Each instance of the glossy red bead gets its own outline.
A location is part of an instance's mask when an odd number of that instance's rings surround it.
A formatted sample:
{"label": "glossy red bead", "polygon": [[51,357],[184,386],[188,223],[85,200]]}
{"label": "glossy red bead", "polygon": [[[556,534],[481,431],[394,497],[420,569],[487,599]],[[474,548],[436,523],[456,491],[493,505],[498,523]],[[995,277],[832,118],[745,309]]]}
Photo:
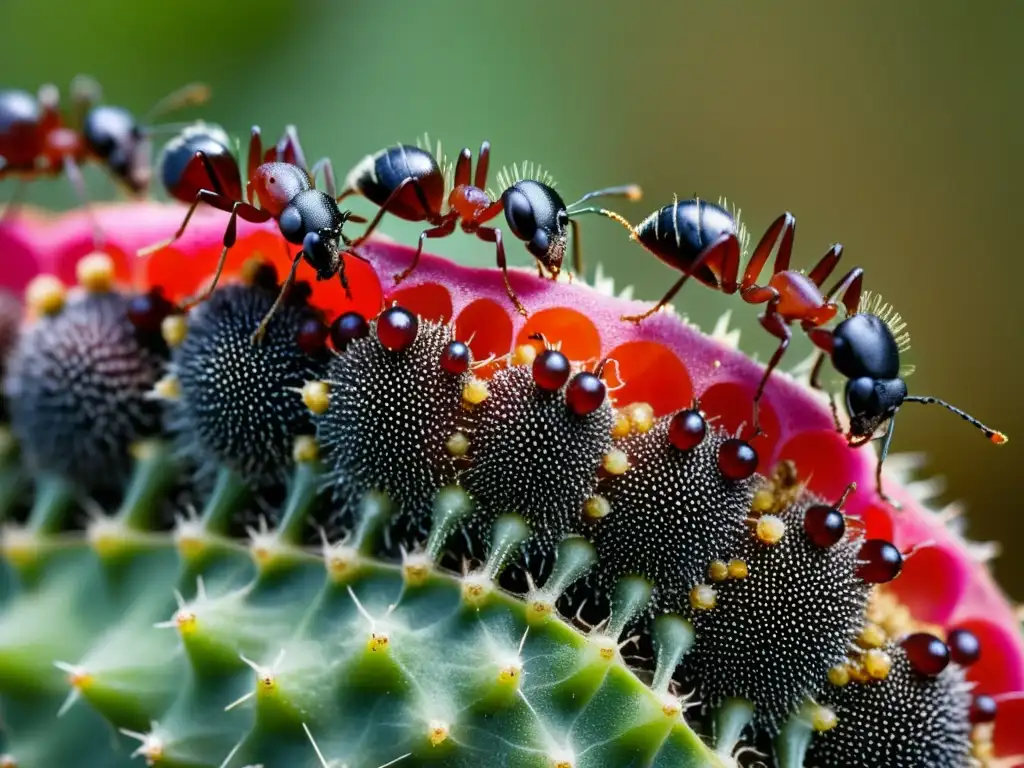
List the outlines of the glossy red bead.
{"label": "glossy red bead", "polygon": [[815,505],[808,508],[804,518],[804,530],[811,542],[819,548],[829,548],[841,540],[845,532],[845,519],[840,511],[827,505]]}
{"label": "glossy red bead", "polygon": [[890,582],[900,574],[903,564],[903,558],[900,552],[892,543],[882,539],[868,539],[861,547],[858,554],[859,562],[856,569],[856,575],[865,582],[878,584]]}
{"label": "glossy red bead", "polygon": [[441,368],[446,372],[452,375],[461,375],[467,371],[471,362],[471,353],[468,345],[461,341],[455,340],[448,344],[441,355],[440,362]]}
{"label": "glossy red bead", "polygon": [[378,319],[376,329],[378,338],[384,347],[393,352],[398,352],[406,349],[412,345],[415,340],[418,329],[418,318],[408,310],[402,307],[394,306],[384,311]]}
{"label": "glossy red bead", "polygon": [[337,317],[331,325],[330,330],[330,337],[332,345],[337,352],[343,352],[352,341],[366,337],[369,333],[369,325],[363,316],[356,312],[347,312]]}
{"label": "glossy red bead", "polygon": [[129,320],[140,332],[154,334],[159,333],[161,329],[161,324],[175,309],[171,302],[165,298],[159,287],[148,292],[132,297],[128,303],[127,312]]}
{"label": "glossy red bead", "polygon": [[308,318],[301,323],[296,339],[297,344],[302,351],[308,355],[317,355],[324,350],[329,329],[317,318]]}
{"label": "glossy red bead", "polygon": [[968,630],[964,629],[955,629],[947,635],[947,642],[952,660],[959,665],[966,667],[977,662],[981,654],[981,645],[976,635]]}
{"label": "glossy red bead", "polygon": [[705,439],[707,427],[706,421],[698,410],[689,409],[676,413],[669,422],[668,433],[669,442],[677,449],[684,452],[689,451],[698,446]]}
{"label": "glossy red bead", "polygon": [[727,440],[720,446],[718,456],[718,466],[723,475],[729,480],[736,481],[747,479],[755,472],[758,462],[758,455],[754,448],[747,442],[737,438],[732,438]]}
{"label": "glossy red bead", "polygon": [[606,387],[603,381],[595,374],[588,372],[580,372],[573,377],[566,390],[566,401],[569,408],[578,416],[585,416],[597,410],[605,400],[606,392]]}
{"label": "glossy red bead", "polygon": [[939,638],[929,633],[915,633],[904,638],[901,644],[913,669],[921,675],[930,676],[935,676],[939,674],[948,666],[950,659],[950,651],[946,644]]}
{"label": "glossy red bead", "polygon": [[973,697],[969,713],[969,719],[972,724],[988,723],[994,721],[998,713],[998,706],[996,701],[993,697],[982,694]]}
{"label": "glossy red bead", "polygon": [[570,365],[566,356],[557,350],[544,349],[535,359],[532,365],[532,372],[533,378],[538,388],[547,391],[555,391],[561,388],[569,378],[570,372]]}

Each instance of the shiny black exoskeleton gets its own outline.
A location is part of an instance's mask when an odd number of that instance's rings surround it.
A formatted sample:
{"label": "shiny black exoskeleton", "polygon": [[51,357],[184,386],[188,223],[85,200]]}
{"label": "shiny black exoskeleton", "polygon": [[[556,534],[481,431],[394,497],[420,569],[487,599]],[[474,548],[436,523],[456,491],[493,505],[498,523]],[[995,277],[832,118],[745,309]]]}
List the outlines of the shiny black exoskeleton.
{"label": "shiny black exoskeleton", "polygon": [[[424,221],[431,227],[421,233],[417,250],[409,267],[395,276],[395,283],[401,282],[417,267],[425,239],[450,236],[458,225],[463,231],[495,246],[497,266],[502,270],[507,295],[519,313],[528,314],[509,282],[502,229],[487,225],[504,210],[507,223],[515,236],[524,241],[542,271],[546,270],[554,280],[561,270],[573,206],[567,206],[550,185],[537,180],[506,179],[506,188],[496,200],[486,190],[490,145],[484,141],[479,152],[476,170],[471,179],[472,154],[469,149],[462,149],[454,168],[451,191],[445,201],[445,175],[437,159],[425,150],[407,145],[399,145],[366,157],[349,174],[339,200],[349,195],[362,194],[381,208],[352,246],[357,247],[370,236],[387,212],[409,221]],[[629,185],[590,192],[574,204],[602,195],[617,195],[639,199],[640,187]],[[578,239],[574,237],[573,248],[574,266],[577,272],[583,271]]]}
{"label": "shiny black exoskeleton", "polygon": [[[680,271],[687,272],[701,254],[724,235],[738,236],[736,219],[721,206],[699,199],[681,201],[677,200],[653,213],[635,227],[636,236],[640,243],[667,265]],[[721,275],[718,263],[704,262],[690,276],[709,287],[718,288]]]}
{"label": "shiny black exoskeleton", "polygon": [[811,340],[824,351],[813,369],[811,380],[813,386],[817,386],[817,379],[825,354],[829,356],[836,370],[846,378],[845,401],[850,422],[847,438],[851,446],[861,445],[871,440],[878,429],[888,421],[876,472],[876,482],[879,496],[890,501],[882,490],[881,473],[883,464],[888,454],[894,432],[895,416],[904,403],[939,404],[958,415],[979,429],[994,443],[1003,445],[1007,440],[1005,435],[986,426],[965,412],[937,398],[909,395],[905,380],[900,374],[900,345],[888,324],[879,316],[865,312],[858,312],[848,317],[831,330],[817,329],[811,332]]}
{"label": "shiny black exoskeleton", "polygon": [[91,108],[86,114],[82,126],[82,134],[89,151],[103,163],[114,177],[135,193],[142,193],[147,189],[150,179],[150,148],[146,131],[131,113],[122,107],[100,105]]}
{"label": "shiny black exoskeleton", "polygon": [[[165,145],[158,160],[158,170],[161,184],[173,198],[190,205],[201,189],[218,189],[233,200],[242,199],[243,193],[240,169],[236,158],[229,148],[230,140],[226,133],[218,126],[199,122],[189,126]],[[208,168],[213,168],[214,176],[211,178]],[[203,153],[204,161],[197,153]]]}
{"label": "shiny black exoskeleton", "polygon": [[348,291],[348,285],[345,276],[340,255],[341,246],[348,243],[348,239],[341,230],[351,214],[340,210],[334,198],[318,190],[311,188],[298,192],[281,212],[278,218],[279,229],[288,242],[302,246],[302,257],[316,272],[317,280],[326,280],[338,274],[344,288]]}

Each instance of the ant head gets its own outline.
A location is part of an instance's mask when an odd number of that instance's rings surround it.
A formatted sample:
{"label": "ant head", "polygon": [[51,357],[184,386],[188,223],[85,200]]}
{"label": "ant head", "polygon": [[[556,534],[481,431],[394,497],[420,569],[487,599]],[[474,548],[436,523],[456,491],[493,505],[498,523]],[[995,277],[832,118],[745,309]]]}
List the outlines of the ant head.
{"label": "ant head", "polygon": [[867,378],[881,380],[896,379],[900,374],[900,352],[898,343],[888,325],[877,315],[866,313],[857,313],[838,324],[832,334],[831,360],[836,369],[848,379]]}
{"label": "ant head", "polygon": [[[190,204],[194,202],[200,189],[221,191],[233,200],[242,200],[240,171],[237,161],[229,148],[230,140],[226,133],[218,126],[200,122],[186,128],[166,144],[161,153],[158,164],[161,183],[170,195],[183,202]],[[202,152],[217,178],[211,179],[209,169],[196,152]]]}
{"label": "ant head", "polygon": [[334,276],[338,271],[340,259],[337,240],[333,238],[333,233],[326,231],[312,231],[305,234],[302,243],[302,254],[304,259],[316,272],[317,280],[325,280]]}
{"label": "ant head", "polygon": [[847,410],[850,417],[850,430],[853,435],[861,437],[871,436],[883,423],[893,416],[907,397],[907,388],[903,378],[876,379],[865,376],[850,379],[846,384],[845,391]]}
{"label": "ant head", "polygon": [[299,193],[312,189],[312,183],[306,172],[297,166],[286,163],[274,162],[263,164],[257,167],[250,180],[261,207],[276,217],[280,217],[285,209],[296,197]]}
{"label": "ant head", "polygon": [[114,106],[97,106],[89,110],[85,117],[82,133],[89,150],[107,165],[111,173],[136,193],[144,191],[149,181],[148,143],[144,132],[133,115],[123,108]]}
{"label": "ant head", "polygon": [[528,250],[540,264],[555,277],[560,271],[566,246],[569,217],[566,204],[552,187],[535,180],[524,180],[511,185],[502,195],[504,211],[509,227],[515,236],[524,241]]}

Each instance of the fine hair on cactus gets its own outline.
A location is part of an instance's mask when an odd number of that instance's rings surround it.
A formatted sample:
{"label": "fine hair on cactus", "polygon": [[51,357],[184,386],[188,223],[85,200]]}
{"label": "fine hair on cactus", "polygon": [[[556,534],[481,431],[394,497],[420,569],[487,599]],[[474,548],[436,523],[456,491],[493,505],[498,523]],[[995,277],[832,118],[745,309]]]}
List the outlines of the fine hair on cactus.
{"label": "fine hair on cactus", "polygon": [[[266,153],[255,130],[249,165],[240,170],[219,129],[200,123],[169,143],[156,176],[178,203],[114,203],[58,216],[23,210],[0,221],[0,253],[30,253],[35,273],[25,289],[0,293],[4,391],[0,446],[0,768],[165,766],[171,768],[495,766],[550,768],[1005,768],[1023,761],[1024,649],[1013,608],[989,576],[982,550],[949,515],[929,508],[905,456],[887,455],[898,408],[933,398],[908,394],[899,316],[861,286],[878,287],[852,265],[821,288],[840,261],[841,245],[797,273],[792,214],[783,214],[754,245],[730,208],[699,198],[671,201],[637,224],[590,201],[616,196],[632,209],[638,186],[606,187],[567,205],[546,175],[525,167],[501,174],[497,193],[486,191],[490,145],[448,163],[428,149],[401,144],[367,156],[337,189],[322,163],[309,168],[293,128]],[[580,271],[576,218],[588,213],[611,217],[631,231],[622,248],[652,251],[679,274],[660,303],[624,297],[600,271],[589,285]],[[780,345],[767,367],[745,355],[726,319],[706,333],[670,309],[673,294],[702,288],[742,294]],[[495,248],[496,268],[470,269],[424,250],[424,240],[454,233],[457,225]],[[421,222],[430,234],[412,248],[379,234],[387,216]],[[783,355],[794,333],[808,333],[819,351],[802,365]],[[382,215],[361,222],[336,200],[364,195]],[[541,272],[508,267],[505,249],[524,245]],[[817,378],[831,365],[844,389],[832,394]],[[997,444],[1006,437],[957,410]]]}

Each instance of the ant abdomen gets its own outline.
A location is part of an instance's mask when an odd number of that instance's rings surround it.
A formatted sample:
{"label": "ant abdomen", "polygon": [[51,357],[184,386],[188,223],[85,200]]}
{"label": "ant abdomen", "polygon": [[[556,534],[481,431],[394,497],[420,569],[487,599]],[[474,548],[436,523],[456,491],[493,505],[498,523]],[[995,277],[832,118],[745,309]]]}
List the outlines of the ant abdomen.
{"label": "ant abdomen", "polygon": [[367,158],[354,170],[346,187],[356,190],[378,206],[383,206],[395,190],[405,182],[406,186],[398,196],[390,202],[388,211],[399,218],[410,221],[423,221],[433,212],[441,209],[444,202],[445,183],[443,174],[433,155],[422,149],[409,145],[397,145],[383,150]]}
{"label": "ant abdomen", "polygon": [[[240,170],[236,159],[229,149],[230,139],[223,130],[216,126],[200,123],[187,128],[164,147],[159,162],[161,182],[168,193],[181,202],[192,204],[201,189],[220,190],[222,194],[236,200],[241,199],[243,194]],[[197,156],[196,152],[202,152],[206,159],[205,163]],[[210,178],[211,167],[216,178]]]}
{"label": "ant abdomen", "polygon": [[[711,245],[724,235],[738,236],[738,227],[735,219],[727,210],[713,203],[699,199],[681,201],[677,200],[652,214],[636,227],[636,236],[640,242],[666,264],[677,269],[686,269]],[[713,264],[705,263],[691,273],[691,277],[710,287],[718,287],[718,278]]]}
{"label": "ant abdomen", "polygon": [[18,90],[0,91],[0,158],[5,168],[12,169],[32,166],[41,149],[41,141],[37,139],[39,126],[43,119],[43,111],[37,99],[27,92]]}
{"label": "ant abdomen", "polygon": [[297,166],[281,162],[272,162],[260,165],[253,174],[252,185],[261,207],[275,217],[279,217],[288,205],[301,193],[312,189],[312,182],[307,173]]}

